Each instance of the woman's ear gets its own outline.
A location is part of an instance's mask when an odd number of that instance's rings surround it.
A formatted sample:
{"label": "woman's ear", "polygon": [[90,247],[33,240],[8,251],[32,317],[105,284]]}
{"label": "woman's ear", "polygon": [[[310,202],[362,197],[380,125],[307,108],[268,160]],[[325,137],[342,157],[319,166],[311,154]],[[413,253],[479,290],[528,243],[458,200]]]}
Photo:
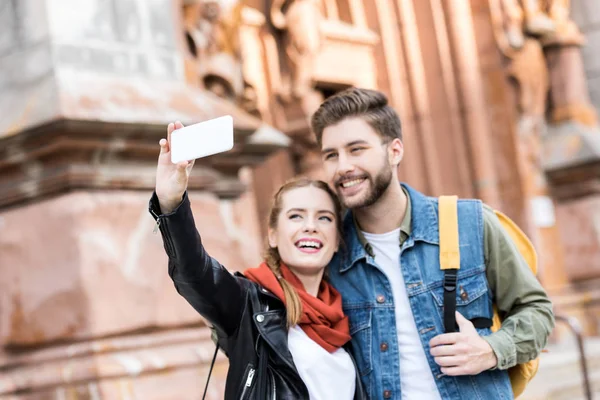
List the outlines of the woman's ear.
{"label": "woman's ear", "polygon": [[268,228],[268,236],[269,246],[272,248],[277,248],[276,232],[274,229],[270,228]]}

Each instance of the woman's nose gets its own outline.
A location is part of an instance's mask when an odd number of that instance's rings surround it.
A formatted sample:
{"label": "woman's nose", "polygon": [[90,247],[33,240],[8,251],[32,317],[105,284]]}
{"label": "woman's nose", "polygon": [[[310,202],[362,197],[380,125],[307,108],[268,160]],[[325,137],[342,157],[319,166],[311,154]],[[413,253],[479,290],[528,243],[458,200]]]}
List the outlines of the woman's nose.
{"label": "woman's nose", "polygon": [[307,218],[305,221],[304,227],[304,231],[307,232],[316,232],[317,229],[315,221],[311,218]]}

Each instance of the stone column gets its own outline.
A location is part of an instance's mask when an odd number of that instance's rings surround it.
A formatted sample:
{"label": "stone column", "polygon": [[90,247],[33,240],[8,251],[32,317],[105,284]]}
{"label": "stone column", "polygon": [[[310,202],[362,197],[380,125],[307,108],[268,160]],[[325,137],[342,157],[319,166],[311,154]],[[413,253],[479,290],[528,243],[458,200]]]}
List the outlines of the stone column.
{"label": "stone column", "polygon": [[597,283],[600,279],[600,239],[597,233],[600,229],[600,214],[599,210],[600,193],[597,189],[597,181],[600,176],[598,168],[600,164],[600,133],[596,111],[590,101],[583,63],[581,47],[584,43],[583,35],[569,16],[568,2],[554,1],[549,11],[557,26],[555,33],[542,38],[550,77],[549,128],[543,142],[543,162],[553,194],[557,201],[557,217],[560,227],[559,237],[564,247],[565,273],[572,291],[559,291],[556,296],[558,309],[579,317],[588,334],[597,334],[600,311],[597,300],[600,296]]}
{"label": "stone column", "polygon": [[544,140],[544,164],[554,195],[558,202],[557,215],[561,228],[560,237],[564,247],[566,273],[575,294],[564,295],[558,298],[558,306],[580,318],[588,334],[597,334],[600,314],[598,282],[600,281],[600,197],[598,182],[600,175],[600,132],[596,110],[591,104],[587,85],[581,48],[583,41],[579,32],[575,30],[573,22],[569,24],[568,35],[554,37],[547,42],[545,51],[550,73],[550,122],[548,134]]}
{"label": "stone column", "polygon": [[445,8],[449,25],[449,35],[453,45],[454,55],[458,77],[457,81],[464,110],[464,117],[473,168],[475,191],[476,195],[487,203],[495,207],[499,207],[501,203],[498,189],[497,174],[494,168],[494,151],[492,146],[489,116],[484,96],[483,79],[482,79],[471,6],[468,1],[445,1]]}
{"label": "stone column", "polygon": [[[23,0],[3,2],[0,8],[0,375],[0,396],[15,399],[50,399],[105,398],[115,399],[200,398],[214,347],[202,319],[176,292],[167,273],[166,257],[160,236],[151,234],[155,225],[146,208],[153,188],[159,139],[164,136],[167,123],[177,119],[187,124],[231,113],[235,122],[235,147],[231,152],[197,161],[190,183],[190,196],[199,231],[209,252],[232,270],[253,266],[260,258],[260,232],[251,195],[243,190],[253,183],[239,178],[240,168],[260,164],[270,153],[287,145],[287,137],[225,101],[185,84],[179,12],[172,0],[61,0]],[[211,399],[222,398],[226,363],[221,355],[209,393]]]}

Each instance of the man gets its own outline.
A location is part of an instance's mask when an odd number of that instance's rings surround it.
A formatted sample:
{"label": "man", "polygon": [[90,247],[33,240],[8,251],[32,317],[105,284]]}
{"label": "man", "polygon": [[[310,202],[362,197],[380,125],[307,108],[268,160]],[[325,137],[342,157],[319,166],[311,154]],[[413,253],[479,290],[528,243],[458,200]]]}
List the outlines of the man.
{"label": "man", "polygon": [[[398,181],[397,169],[404,152],[399,118],[383,94],[375,91],[351,88],[327,99],[312,117],[312,128],[321,147],[325,173],[343,203],[349,210],[344,221],[346,250],[335,257],[329,269],[330,280],[342,294],[345,311],[349,317],[359,372],[371,399],[513,399],[507,368],[536,358],[546,343],[554,324],[551,302],[491,209],[479,202],[459,200],[458,206],[461,235],[461,267],[458,273],[456,316],[459,332],[444,334],[443,311],[443,274],[440,270],[437,199],[428,197]],[[503,321],[502,329],[494,333],[487,329],[476,329],[469,320],[477,317],[492,318],[492,303],[497,306]]]}

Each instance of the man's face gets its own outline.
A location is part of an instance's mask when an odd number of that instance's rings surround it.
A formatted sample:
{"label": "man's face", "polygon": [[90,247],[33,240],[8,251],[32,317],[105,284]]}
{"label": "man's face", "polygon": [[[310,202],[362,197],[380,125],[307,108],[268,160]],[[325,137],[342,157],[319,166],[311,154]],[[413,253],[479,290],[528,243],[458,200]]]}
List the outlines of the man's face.
{"label": "man's face", "polygon": [[[351,209],[371,206],[385,193],[394,175],[389,148],[389,142],[384,142],[383,138],[366,122],[360,118],[347,118],[334,125],[325,128],[322,137],[322,154],[325,173],[331,187],[335,190],[344,206]],[[401,142],[397,139],[392,143],[402,151]]]}

